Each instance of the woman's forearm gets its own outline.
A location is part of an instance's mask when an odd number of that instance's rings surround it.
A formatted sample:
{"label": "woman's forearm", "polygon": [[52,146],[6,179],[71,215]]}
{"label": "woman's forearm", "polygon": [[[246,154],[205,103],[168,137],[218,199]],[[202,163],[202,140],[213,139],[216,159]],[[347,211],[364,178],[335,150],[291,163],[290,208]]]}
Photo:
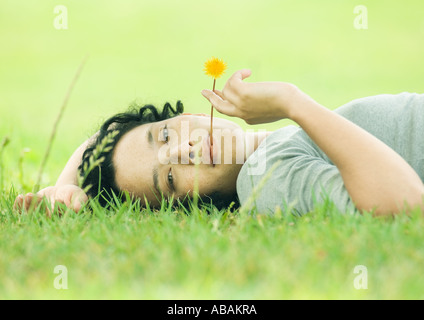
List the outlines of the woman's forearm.
{"label": "woman's forearm", "polygon": [[423,207],[423,201],[424,187],[418,175],[406,161],[392,149],[375,137],[350,121],[320,105],[303,93],[299,93],[299,99],[295,99],[292,109],[291,119],[300,125],[309,136],[326,154],[337,167],[341,173],[345,186],[357,208],[361,211],[375,209],[375,214],[387,214],[412,209],[417,206]]}
{"label": "woman's forearm", "polygon": [[89,143],[91,139],[90,138],[77,148],[72,155],[65,166],[57,180],[55,186],[72,185],[78,185],[77,178],[79,165],[81,164],[82,156]]}

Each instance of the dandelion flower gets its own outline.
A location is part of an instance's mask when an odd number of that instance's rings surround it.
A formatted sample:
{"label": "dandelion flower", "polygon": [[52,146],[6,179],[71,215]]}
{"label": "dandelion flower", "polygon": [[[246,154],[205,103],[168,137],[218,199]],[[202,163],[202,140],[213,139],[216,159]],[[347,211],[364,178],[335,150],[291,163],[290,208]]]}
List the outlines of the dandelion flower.
{"label": "dandelion flower", "polygon": [[205,62],[204,67],[205,74],[215,79],[221,77],[224,72],[226,68],[226,66],[225,62],[217,58],[213,57]]}
{"label": "dandelion flower", "polygon": [[[215,91],[215,89],[216,79],[222,76],[226,68],[226,63],[223,61],[217,58],[213,57],[205,62],[204,66],[204,70],[205,74],[213,78],[214,79],[213,84],[213,91]],[[210,156],[212,160],[212,164],[214,167],[213,158],[213,138],[212,140],[213,132],[213,104],[211,107],[211,114],[210,135]]]}

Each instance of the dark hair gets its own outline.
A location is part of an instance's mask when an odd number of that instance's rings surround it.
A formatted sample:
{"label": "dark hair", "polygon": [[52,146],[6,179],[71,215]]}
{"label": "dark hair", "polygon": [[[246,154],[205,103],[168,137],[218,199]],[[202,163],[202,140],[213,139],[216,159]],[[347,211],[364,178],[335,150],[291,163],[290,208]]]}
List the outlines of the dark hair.
{"label": "dark hair", "polygon": [[[102,124],[96,137],[85,150],[82,157],[82,162],[78,168],[80,177],[84,177],[82,183],[82,188],[88,188],[87,195],[90,197],[97,197],[100,205],[105,206],[117,199],[122,200],[123,196],[122,192],[117,186],[115,178],[115,171],[112,159],[114,149],[120,138],[133,129],[141,125],[156,122],[172,118],[184,112],[184,108],[181,101],[177,101],[175,109],[167,102],[160,113],[155,106],[149,104],[141,107],[136,104],[132,104],[127,112],[117,114],[108,119]],[[219,192],[216,192],[203,199],[204,203],[210,202],[219,209],[227,207],[234,201],[235,207],[239,207],[239,203],[237,195],[224,195]],[[90,167],[90,161],[92,164],[94,158],[103,160],[97,162],[95,166]],[[107,148],[99,148],[100,145],[104,144],[105,138],[108,138]]]}

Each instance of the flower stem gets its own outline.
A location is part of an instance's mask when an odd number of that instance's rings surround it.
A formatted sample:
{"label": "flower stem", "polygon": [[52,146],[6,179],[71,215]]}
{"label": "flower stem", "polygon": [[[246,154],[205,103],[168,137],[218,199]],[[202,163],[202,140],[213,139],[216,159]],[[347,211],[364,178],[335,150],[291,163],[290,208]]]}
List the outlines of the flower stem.
{"label": "flower stem", "polygon": [[[213,165],[213,131],[213,105],[211,105],[211,117],[210,140],[210,157]],[[213,93],[215,90],[216,80],[214,77],[213,86]]]}

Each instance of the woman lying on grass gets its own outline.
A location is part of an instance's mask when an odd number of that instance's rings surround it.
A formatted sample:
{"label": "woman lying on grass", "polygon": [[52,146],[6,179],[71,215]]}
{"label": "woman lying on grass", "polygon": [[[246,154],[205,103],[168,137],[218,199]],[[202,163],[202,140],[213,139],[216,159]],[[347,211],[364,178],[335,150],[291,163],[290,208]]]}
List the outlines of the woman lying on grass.
{"label": "woman lying on grass", "polygon": [[[323,107],[292,84],[280,82],[248,83],[244,81],[252,73],[248,70],[240,70],[232,75],[221,91],[203,90],[203,94],[219,112],[245,120],[249,124],[261,124],[287,118],[296,122],[300,127],[288,126],[272,132],[246,132],[233,122],[218,118],[214,119],[211,153],[210,120],[206,115],[184,114],[180,102],[175,110],[167,103],[161,114],[152,106],[145,106],[138,111],[117,115],[104,123],[97,135],[78,148],[67,163],[55,186],[45,188],[36,194],[19,195],[16,200],[16,206],[27,208],[32,199],[48,198],[52,203],[60,202],[76,211],[91,197],[97,196],[101,190],[99,201],[108,202],[108,195],[125,191],[151,206],[160,205],[162,197],[186,200],[196,189],[203,199],[211,198],[216,206],[225,206],[234,200],[244,204],[249,200],[260,213],[273,213],[277,208],[303,214],[313,210],[315,205],[330,200],[341,211],[374,211],[376,215],[394,214],[423,208],[424,150],[424,95],[404,93],[397,95],[382,95],[356,100],[333,111]],[[110,151],[101,154],[104,159],[100,166],[88,174],[83,172],[95,147],[105,136],[115,130],[120,131],[110,146]],[[91,186],[86,194],[77,184],[80,169],[86,177],[83,187]],[[249,199],[253,191],[254,201]]]}

